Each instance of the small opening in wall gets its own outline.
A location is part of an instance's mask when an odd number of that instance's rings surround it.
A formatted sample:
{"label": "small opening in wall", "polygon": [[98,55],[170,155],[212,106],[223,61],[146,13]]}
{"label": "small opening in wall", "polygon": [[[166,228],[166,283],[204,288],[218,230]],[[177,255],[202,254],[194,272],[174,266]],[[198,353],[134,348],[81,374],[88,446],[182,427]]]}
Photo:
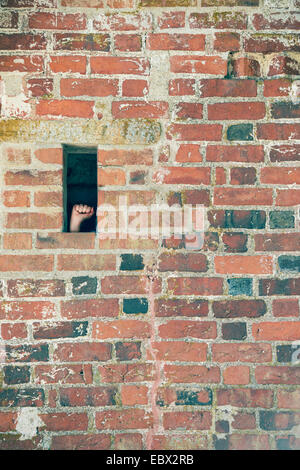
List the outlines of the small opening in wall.
{"label": "small opening in wall", "polygon": [[[75,231],[86,232],[96,232],[97,189],[97,149],[88,147],[78,147],[64,145],[64,152],[64,223],[63,232]],[[74,230],[70,224],[72,213],[76,208],[86,210],[83,206],[87,206],[93,208],[91,217],[82,218],[82,222],[78,225],[78,229]],[[82,207],[77,208],[80,204]]]}

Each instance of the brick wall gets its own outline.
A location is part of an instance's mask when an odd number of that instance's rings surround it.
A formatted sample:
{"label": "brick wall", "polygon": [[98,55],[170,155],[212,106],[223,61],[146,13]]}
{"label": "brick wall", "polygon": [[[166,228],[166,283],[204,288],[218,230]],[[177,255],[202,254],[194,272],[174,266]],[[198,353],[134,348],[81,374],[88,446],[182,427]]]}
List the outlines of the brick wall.
{"label": "brick wall", "polygon": [[[1,290],[0,325],[1,336],[0,449],[300,449],[300,380],[299,257],[300,149],[299,66],[299,0],[0,0],[1,156]],[[200,250],[188,250],[184,238],[98,239],[94,233],[62,233],[63,205],[63,144],[98,147],[99,201],[110,203],[123,194],[133,203],[204,204],[206,220],[204,243]]]}

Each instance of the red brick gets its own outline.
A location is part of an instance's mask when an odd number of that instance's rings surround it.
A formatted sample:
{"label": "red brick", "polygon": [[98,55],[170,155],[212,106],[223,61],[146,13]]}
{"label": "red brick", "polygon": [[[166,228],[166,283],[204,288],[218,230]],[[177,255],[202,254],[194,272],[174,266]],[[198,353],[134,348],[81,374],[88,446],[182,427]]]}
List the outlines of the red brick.
{"label": "red brick", "polygon": [[34,205],[38,207],[60,207],[61,209],[63,201],[62,192],[56,192],[52,191],[54,192],[36,192],[34,195]]}
{"label": "red brick", "polygon": [[35,383],[39,384],[91,384],[92,380],[92,371],[91,364],[65,364],[61,365],[39,365],[35,366]]}
{"label": "red brick", "polygon": [[46,40],[44,36],[45,35],[37,34],[16,33],[10,34],[0,34],[0,50],[31,50],[29,51],[38,50],[44,50],[46,47]]}
{"label": "red brick", "polygon": [[257,33],[245,39],[244,46],[246,52],[269,53],[288,51],[299,51],[299,46],[297,40],[297,35],[295,34],[286,35],[282,34],[277,34]]}
{"label": "red brick", "polygon": [[0,71],[3,72],[43,72],[44,60],[42,56],[33,55],[27,56],[17,55],[0,55]]}
{"label": "red brick", "polygon": [[296,144],[292,145],[278,145],[271,147],[270,152],[270,160],[271,162],[292,161],[300,161],[300,146],[299,144]]}
{"label": "red brick", "polygon": [[221,97],[253,97],[257,96],[257,86],[255,80],[221,79],[202,79],[199,86],[200,88],[200,97],[214,97],[216,96]]}
{"label": "red brick", "polygon": [[136,165],[152,165],[153,158],[151,149],[134,150],[128,149],[110,149],[98,148],[98,163],[104,166],[113,166]]}
{"label": "red brick", "polygon": [[58,30],[62,29],[73,30],[80,30],[85,29],[86,25],[86,15],[79,13],[69,13],[36,12],[30,14],[28,19],[29,29],[43,29]]}
{"label": "red brick", "polygon": [[186,163],[202,162],[202,157],[201,148],[199,145],[193,144],[183,144],[179,146],[179,147],[175,158],[177,162]]}
{"label": "red brick", "polygon": [[216,322],[205,321],[181,320],[171,320],[158,327],[158,333],[160,337],[165,339],[170,338],[190,338],[211,339],[215,339],[217,335]]}
{"label": "red brick", "polygon": [[103,6],[103,1],[101,0],[61,0],[61,6],[63,7],[76,8],[76,7],[83,8],[102,8]]}
{"label": "red brick", "polygon": [[[106,276],[102,279],[101,283],[102,291],[105,294],[147,294],[150,289],[150,283],[147,277],[141,276],[126,276]],[[161,286],[160,279],[156,279],[152,284],[153,291],[156,293],[160,292]]]}
{"label": "red brick", "polygon": [[208,185],[210,182],[210,168],[192,167],[164,167],[164,174],[161,169],[153,175],[154,182],[161,184],[161,183],[168,184],[188,184],[193,185],[200,184],[204,184]]}
{"label": "red brick", "polygon": [[[152,28],[152,18],[150,14],[145,12],[137,13],[134,12],[130,13],[121,13],[113,12],[112,14],[108,14],[102,13],[98,14],[96,18],[93,22],[93,28],[97,30],[104,31],[127,31],[144,30],[148,30]],[[112,8],[122,8],[122,6],[112,6]]]}
{"label": "red brick", "polygon": [[22,279],[18,279],[14,280],[7,280],[7,291],[9,297],[50,297],[65,296],[65,286],[63,280],[48,280]]}
{"label": "red brick", "polygon": [[8,320],[16,321],[21,320],[47,319],[55,317],[55,307],[53,303],[48,301],[4,301],[0,307],[0,318]]}
{"label": "red brick", "polygon": [[183,11],[164,11],[159,15],[157,21],[159,29],[179,28],[183,28],[185,25],[185,12]]}
{"label": "red brick", "polygon": [[51,96],[51,95],[53,91],[53,79],[49,78],[36,78],[34,79],[29,79],[27,82],[27,86],[28,92],[30,97],[45,97],[46,95]]}
{"label": "red brick", "polygon": [[175,271],[198,272],[203,272],[207,271],[207,259],[205,255],[198,253],[178,253],[174,254],[166,253],[162,253],[158,259],[158,267],[159,271]]}
{"label": "red brick", "polygon": [[[128,451],[129,450],[142,450],[143,448],[143,443],[142,438],[144,437],[140,434],[131,432],[129,433],[119,433],[115,434],[114,439],[114,449],[123,451],[124,450]],[[111,1],[109,2],[114,1],[123,2],[123,0],[108,0]],[[124,0],[126,2],[129,0]]]}
{"label": "red brick", "polygon": [[291,12],[290,14],[286,16],[281,13],[274,13],[267,17],[262,14],[257,13],[253,15],[252,21],[255,29],[258,30],[269,30],[267,29],[276,30],[285,30],[283,29],[294,30],[292,29],[298,30],[300,27],[300,23],[298,20],[296,11],[295,13]]}
{"label": "red brick", "polygon": [[157,33],[155,34],[148,34],[148,40],[147,45],[150,50],[175,50],[198,51],[203,51],[205,48],[205,35],[201,34],[182,34],[174,33],[170,34],[166,33]]}
{"label": "red brick", "polygon": [[38,233],[36,241],[36,248],[41,249],[74,249],[91,249],[95,247],[95,233],[74,233],[49,232],[47,233]]}
{"label": "red brick", "polygon": [[115,298],[110,299],[95,299],[73,300],[62,302],[61,307],[61,314],[63,318],[71,319],[76,319],[104,317],[116,317],[119,312],[119,301]]}
{"label": "red brick", "polygon": [[224,146],[218,145],[208,145],[206,152],[206,161],[227,162],[240,162],[244,163],[250,162],[255,163],[264,162],[264,150],[263,146],[249,145],[228,145]]}
{"label": "red brick", "polygon": [[283,55],[284,56],[276,56],[271,60],[268,73],[268,76],[287,75],[298,75],[300,71],[300,67],[299,60],[296,58]]}
{"label": "red brick", "polygon": [[300,367],[291,366],[293,367],[285,366],[257,366],[255,372],[255,379],[258,384],[276,384],[285,385],[283,384],[292,385],[300,385]]}
{"label": "red brick", "polygon": [[219,343],[212,345],[212,360],[215,362],[249,362],[254,363],[267,362],[271,362],[272,358],[272,349],[270,344],[260,343]]}
{"label": "red brick", "polygon": [[232,253],[244,252],[248,250],[247,249],[248,235],[243,233],[235,232],[227,232],[222,235],[222,240],[224,244],[224,248],[225,252]]}
{"label": "red brick", "polygon": [[122,84],[122,96],[131,97],[143,97],[148,94],[148,84],[147,80],[143,80],[127,79],[129,80],[124,80]]}
{"label": "red brick", "polygon": [[110,79],[82,79],[78,78],[74,79],[66,78],[61,80],[60,84],[61,94],[64,96],[70,97],[79,96],[102,96],[100,97],[109,96],[116,96],[118,92],[118,81]]}
{"label": "red brick", "polygon": [[188,55],[186,56],[174,56],[170,57],[171,72],[180,73],[191,73],[219,75],[225,76],[227,72],[227,65],[226,61],[222,58],[218,56],[196,56]]}
{"label": "red brick", "polygon": [[27,337],[27,327],[26,323],[2,323],[1,328],[1,336],[3,340],[24,339],[28,338]]}
{"label": "red brick", "polygon": [[272,450],[269,441],[269,436],[267,435],[252,434],[246,433],[248,434],[231,434],[229,437],[229,444],[228,449],[231,450]]}
{"label": "red brick", "polygon": [[17,422],[17,413],[9,412],[0,412],[0,432],[15,431]]}
{"label": "red brick", "polygon": [[95,254],[91,255],[87,254],[59,254],[57,258],[57,269],[60,271],[84,271],[115,270],[116,265],[115,256],[109,254],[105,255]]}
{"label": "red brick", "polygon": [[124,57],[105,57],[103,56],[93,57],[93,55],[90,59],[91,65],[91,72],[97,74],[106,74],[110,75],[121,74],[145,75],[149,75],[149,62],[146,58]]}
{"label": "red brick", "polygon": [[99,362],[106,361],[111,359],[111,351],[112,347],[110,344],[101,342],[82,342],[80,343],[60,343],[56,345],[53,357],[53,360],[59,362]]}
{"label": "red brick", "polygon": [[53,256],[47,255],[43,256],[39,255],[0,255],[0,271],[52,271],[53,267]]}
{"label": "red brick", "polygon": [[231,66],[232,64],[232,73],[234,77],[260,77],[261,75],[261,67],[259,61],[256,60],[252,58],[244,57],[240,57],[233,60]]}
{"label": "red brick", "polygon": [[118,430],[125,429],[149,429],[152,424],[152,419],[150,415],[142,409],[136,408],[135,409],[133,414],[132,409],[114,410],[101,411],[97,412],[95,418],[96,428],[101,430],[106,429]]}
{"label": "red brick", "polygon": [[49,64],[50,70],[55,73],[76,73],[85,74],[86,70],[86,63],[87,59],[83,56],[77,56],[71,55],[73,56],[50,56],[51,60]]}
{"label": "red brick", "polygon": [[272,305],[273,315],[276,317],[299,317],[300,314],[299,309],[299,304],[297,299],[277,299],[273,301]]}
{"label": "red brick", "polygon": [[221,52],[232,51],[239,51],[241,46],[240,43],[240,34],[233,32],[216,32],[215,35],[214,46],[213,46],[215,51]]}
{"label": "red brick", "polygon": [[148,387],[141,385],[123,385],[121,388],[121,396],[122,404],[123,406],[146,405],[148,404]]}
{"label": "red brick", "polygon": [[160,450],[167,451],[165,450],[173,451],[174,449],[195,450],[207,450],[208,448],[207,436],[200,432],[189,432],[188,435],[179,433],[176,430],[175,433],[170,433],[162,435],[160,434],[155,434],[152,439],[151,450]]}
{"label": "red brick", "polygon": [[[111,447],[111,439],[109,435],[102,433],[100,434],[89,434],[67,435],[53,435],[52,437],[51,450],[109,450]],[[78,3],[78,1],[75,2]]]}
{"label": "red brick", "polygon": [[223,291],[223,278],[216,278],[212,277],[208,278],[196,277],[187,278],[183,277],[168,278],[168,290],[172,291],[174,295],[202,295],[206,296],[213,295],[222,295]]}
{"label": "red brick", "polygon": [[226,184],[227,177],[226,176],[226,171],[224,168],[218,167],[215,170],[215,181],[216,185],[222,185]]}
{"label": "red brick", "polygon": [[257,205],[272,205],[272,190],[267,188],[215,188],[214,193],[214,204],[217,205]]}
{"label": "red brick", "polygon": [[126,118],[158,118],[167,117],[168,113],[168,103],[159,101],[152,101],[148,102],[144,101],[114,101],[112,104],[112,116],[117,119]]}
{"label": "red brick", "polygon": [[297,251],[299,247],[300,239],[300,233],[282,233],[284,234],[276,233],[267,233],[265,234],[257,234],[254,236],[255,246],[255,251]]}
{"label": "red brick", "polygon": [[193,317],[202,317],[208,315],[208,302],[205,300],[184,300],[179,298],[164,300],[166,299],[155,299],[154,305],[155,315],[158,317],[182,316]]}
{"label": "red brick", "polygon": [[8,213],[7,216],[6,228],[23,229],[52,229],[61,228],[62,224],[62,218],[60,213],[49,214],[32,212],[28,213],[17,213]]}
{"label": "red brick", "polygon": [[164,371],[166,380],[170,383],[220,383],[220,371],[218,367],[210,366],[209,368],[205,366],[199,365],[178,365],[166,364],[164,367]]}
{"label": "red brick", "polygon": [[13,191],[4,191],[3,196],[3,202],[6,207],[29,207],[30,205],[30,193],[27,191],[18,191],[11,190]]}
{"label": "red brick", "polygon": [[41,413],[40,416],[41,420],[46,424],[47,431],[82,431],[87,430],[88,422],[88,417],[86,413],[64,413],[58,412],[60,413]]}
{"label": "red brick", "polygon": [[154,378],[153,373],[153,365],[149,363],[145,363],[137,362],[139,363],[123,364],[112,364],[100,366],[98,367],[98,371],[101,379],[101,383],[133,383],[138,382],[153,381]]}
{"label": "red brick", "polygon": [[62,170],[54,171],[50,171],[28,170],[20,170],[18,171],[9,171],[5,173],[5,185],[20,185],[24,186],[47,185],[62,185]]}
{"label": "red brick", "polygon": [[261,169],[261,182],[267,184],[278,184],[283,185],[296,184],[300,184],[300,168],[290,167],[284,167],[270,167]]}
{"label": "red brick", "polygon": [[264,322],[253,324],[252,330],[253,336],[255,340],[279,341],[295,341],[300,339],[300,322],[292,321],[278,321],[276,322]]}
{"label": "red brick", "polygon": [[276,202],[276,206],[295,206],[300,204],[300,190],[294,189],[290,189],[288,190],[278,190],[277,193]]}
{"label": "red brick", "polygon": [[230,405],[235,407],[248,408],[271,408],[273,404],[273,399],[274,391],[265,389],[244,388],[238,389],[240,388],[227,388],[223,389],[217,390],[217,406],[223,406]]}
{"label": "red brick", "polygon": [[31,233],[4,233],[3,238],[3,248],[6,250],[31,250],[32,246],[32,237]]}
{"label": "red brick", "polygon": [[250,380],[250,368],[247,366],[228,366],[223,372],[223,374],[224,384],[229,385],[245,385],[249,384]]}
{"label": "red brick", "polygon": [[184,78],[180,78],[178,79],[171,79],[169,82],[169,95],[172,96],[195,95],[195,84],[196,84],[194,79]]}
{"label": "red brick", "polygon": [[43,163],[52,164],[58,164],[62,165],[63,163],[63,152],[62,148],[58,147],[59,148],[41,148],[36,150],[34,154],[37,159]]}
{"label": "red brick", "polygon": [[212,422],[212,416],[210,412],[206,411],[196,411],[192,412],[186,411],[181,411],[177,412],[168,412],[164,413],[163,418],[163,425],[165,429],[180,429],[185,428],[191,430],[207,430],[211,428]]}
{"label": "red brick", "polygon": [[[175,362],[173,361],[192,362],[202,362],[206,361],[207,357],[207,345],[204,343],[199,343],[188,341],[162,341],[158,342],[152,343],[152,348],[154,351],[156,361],[157,360]],[[149,361],[153,359],[151,351],[147,351],[147,357]],[[167,339],[169,338],[167,335]]]}
{"label": "red brick", "polygon": [[222,125],[216,124],[172,124],[167,130],[167,140],[186,141],[220,141],[222,138]]}
{"label": "red brick", "polygon": [[98,171],[98,180],[100,184],[98,185],[99,187],[104,186],[109,186],[113,185],[122,186],[126,184],[126,174],[124,170],[118,169],[107,169],[99,168]]}
{"label": "red brick", "polygon": [[285,124],[287,123],[274,124],[270,122],[270,123],[261,124],[257,124],[257,135],[258,139],[271,140],[281,140],[300,139],[300,124]]}
{"label": "red brick", "polygon": [[40,101],[36,106],[36,111],[37,115],[43,116],[48,115],[61,117],[59,116],[78,118],[92,118],[94,114],[93,105],[94,107],[94,102],[89,101],[71,100],[50,100],[48,101]]}
{"label": "red brick", "polygon": [[140,35],[136,34],[118,34],[114,36],[115,45],[115,49],[119,51],[127,52],[131,52],[140,51],[142,48],[142,38]]}
{"label": "red brick", "polygon": [[180,119],[202,119],[203,115],[203,107],[202,103],[195,103],[181,102],[176,105],[176,117]]}
{"label": "red brick", "polygon": [[150,326],[148,322],[140,320],[129,320],[125,319],[123,320],[118,320],[106,322],[94,322],[92,326],[92,337],[96,339],[119,338],[150,338]]}
{"label": "red brick", "polygon": [[281,78],[278,79],[264,80],[264,96],[267,97],[285,96],[289,96],[289,95],[291,88],[291,81],[287,79]]}
{"label": "red brick", "polygon": [[278,407],[278,408],[297,409],[299,408],[300,392],[300,390],[286,390],[282,389],[282,390],[279,389],[277,393]]}
{"label": "red brick", "polygon": [[265,104],[258,102],[244,102],[240,103],[217,103],[208,105],[208,119],[213,120],[255,120],[263,118],[265,115]]}

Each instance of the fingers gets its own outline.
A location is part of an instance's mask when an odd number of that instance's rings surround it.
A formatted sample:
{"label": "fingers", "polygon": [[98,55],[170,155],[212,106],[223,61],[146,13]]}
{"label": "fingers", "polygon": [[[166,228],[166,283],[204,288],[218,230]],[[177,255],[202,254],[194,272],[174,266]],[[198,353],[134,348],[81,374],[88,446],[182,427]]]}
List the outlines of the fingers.
{"label": "fingers", "polygon": [[78,204],[74,206],[74,208],[78,213],[85,214],[93,214],[94,210],[93,207],[86,205],[82,204]]}

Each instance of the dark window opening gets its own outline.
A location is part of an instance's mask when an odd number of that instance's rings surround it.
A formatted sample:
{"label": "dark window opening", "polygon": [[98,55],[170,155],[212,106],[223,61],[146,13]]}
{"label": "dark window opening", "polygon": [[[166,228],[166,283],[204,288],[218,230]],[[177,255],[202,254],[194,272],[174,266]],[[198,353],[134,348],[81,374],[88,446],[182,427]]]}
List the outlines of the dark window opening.
{"label": "dark window opening", "polygon": [[64,151],[64,232],[70,232],[70,221],[73,207],[79,204],[90,206],[94,208],[94,214],[89,219],[82,221],[79,232],[96,232],[97,189],[97,149],[93,148],[88,148],[65,146]]}

